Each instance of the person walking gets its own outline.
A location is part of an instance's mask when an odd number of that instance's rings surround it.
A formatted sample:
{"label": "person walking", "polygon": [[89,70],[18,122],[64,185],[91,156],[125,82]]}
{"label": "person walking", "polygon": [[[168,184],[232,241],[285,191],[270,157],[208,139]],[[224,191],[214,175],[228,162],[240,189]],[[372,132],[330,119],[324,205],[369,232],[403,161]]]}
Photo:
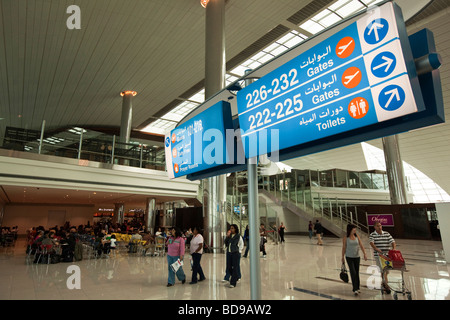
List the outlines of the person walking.
{"label": "person walking", "polygon": [[245,243],[245,247],[246,246],[245,252],[243,256],[245,258],[247,258],[249,250],[249,227],[247,224],[243,239]]}
{"label": "person walking", "polygon": [[267,235],[266,231],[265,226],[262,222],[260,225],[260,251],[264,252],[263,253],[263,258],[267,258],[266,257],[265,243],[267,242]]}
{"label": "person walking", "polygon": [[[190,242],[190,251],[192,258],[193,263],[192,268],[192,276],[190,284],[195,284],[199,281],[202,281],[206,279],[201,266],[200,263],[202,257],[203,251],[203,244],[204,240],[202,235],[200,234],[200,230],[198,227],[194,227],[192,231],[192,238]],[[199,279],[196,277],[199,276]]]}
{"label": "person walking", "polygon": [[313,236],[313,230],[314,226],[312,222],[313,221],[309,221],[308,229],[309,235],[309,239],[311,240]]}
{"label": "person walking", "polygon": [[233,288],[235,287],[239,277],[239,270],[240,272],[239,263],[240,259],[239,252],[239,244],[241,236],[240,236],[238,227],[235,223],[230,226],[230,230],[228,230],[227,235],[225,239],[226,252],[227,256],[227,272],[231,275],[229,288]]}
{"label": "person walking", "polygon": [[186,280],[186,277],[183,270],[182,266],[179,266],[178,270],[175,273],[171,266],[174,262],[175,263],[179,258],[182,262],[184,257],[185,251],[185,241],[183,237],[180,228],[175,227],[170,230],[171,234],[167,239],[166,244],[168,249],[167,253],[168,271],[168,282],[167,287],[173,286],[175,283],[175,276],[184,284]]}
{"label": "person walking", "polygon": [[314,230],[316,234],[317,240],[317,245],[323,245],[323,244],[322,240],[321,235],[323,232],[323,228],[319,220],[316,220],[316,222],[314,226]]}
{"label": "person walking", "polygon": [[360,278],[359,273],[360,263],[360,259],[359,248],[363,252],[363,256],[365,261],[367,261],[367,257],[365,249],[359,236],[356,232],[356,226],[352,224],[347,224],[347,230],[346,235],[343,239],[342,256],[342,262],[343,264],[347,261],[351,278],[353,294],[358,295],[360,292]]}
{"label": "person walking", "polygon": [[380,268],[380,274],[383,274],[382,280],[383,280],[382,284],[386,292],[389,294],[390,290],[388,284],[388,272],[383,272],[383,268],[379,257],[380,255],[387,256],[391,246],[394,251],[396,249],[396,245],[395,241],[391,235],[387,232],[382,229],[382,224],[379,222],[375,222],[374,226],[375,230],[369,236],[369,243],[373,250],[374,258],[378,267]]}
{"label": "person walking", "polygon": [[285,242],[284,235],[284,233],[287,229],[283,222],[281,222],[281,226],[280,224],[278,231],[280,236],[280,241],[281,243]]}

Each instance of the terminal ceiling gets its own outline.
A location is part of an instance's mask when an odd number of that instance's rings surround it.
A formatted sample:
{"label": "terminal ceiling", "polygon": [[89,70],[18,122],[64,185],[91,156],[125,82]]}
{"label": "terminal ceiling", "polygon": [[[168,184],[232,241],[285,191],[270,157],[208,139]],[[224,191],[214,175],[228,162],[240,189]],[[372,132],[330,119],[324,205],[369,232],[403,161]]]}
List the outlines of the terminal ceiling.
{"label": "terminal ceiling", "polygon": [[[0,0],[0,137],[7,126],[39,130],[44,119],[49,129],[72,126],[120,127],[122,100],[119,94],[125,90],[136,90],[138,94],[133,101],[133,129],[139,130],[202,87],[204,78],[205,40],[205,10],[198,0],[172,0],[168,1],[144,0],[73,0],[69,1],[51,0]],[[226,0],[226,50],[227,70],[248,58],[255,46],[267,40],[267,35],[279,30],[281,38],[283,30],[299,30],[298,24],[294,24],[290,18],[307,19],[336,1],[330,0]],[[429,176],[450,194],[450,129],[446,123],[400,135],[399,139],[403,159]],[[408,33],[427,27],[434,32],[438,50],[444,61],[441,71],[445,106],[449,105],[450,73],[448,65],[450,41],[447,31],[450,27],[448,0],[435,0],[408,24]],[[350,146],[288,161],[289,165],[296,168],[321,169],[336,168],[366,170],[361,144]],[[78,5],[81,10],[81,30],[69,30],[65,24],[70,15],[66,11],[69,5]],[[381,139],[368,142],[381,148]]]}

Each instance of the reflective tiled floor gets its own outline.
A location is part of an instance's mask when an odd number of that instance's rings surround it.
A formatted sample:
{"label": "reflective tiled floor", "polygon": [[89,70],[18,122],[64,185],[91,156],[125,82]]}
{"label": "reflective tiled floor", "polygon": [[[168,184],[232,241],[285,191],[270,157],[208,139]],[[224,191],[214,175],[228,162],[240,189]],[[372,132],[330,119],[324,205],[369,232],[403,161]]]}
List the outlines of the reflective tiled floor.
{"label": "reflective tiled floor", "polygon": [[[116,300],[164,300],[169,299],[186,300],[200,299],[205,300],[250,299],[249,258],[241,258],[242,279],[236,288],[229,288],[222,281],[224,274],[225,254],[204,254],[201,263],[205,273],[207,280],[194,285],[187,284],[191,279],[190,270],[185,269],[188,281],[183,285],[178,280],[175,286],[167,288],[167,263],[165,257],[140,256],[123,252],[118,252],[114,258],[86,259],[78,262],[43,265],[36,265],[26,259],[24,242],[19,239],[14,248],[0,248],[0,300],[48,300],[91,300],[95,299]],[[380,290],[372,289],[376,282],[372,267],[375,263],[367,243],[366,248],[370,253],[367,261],[361,260],[361,293],[358,297],[353,295],[350,284],[346,284],[339,279],[341,252],[341,239],[325,237],[323,246],[317,246],[314,241],[305,236],[287,236],[285,243],[276,245],[269,242],[267,246],[267,258],[260,258],[261,268],[261,286],[262,298],[266,300],[328,300],[332,299],[355,300],[393,300],[393,295],[381,294]],[[407,269],[403,277],[413,300],[450,300],[450,285],[449,268],[445,261],[441,242],[433,241],[397,240],[398,248],[405,258]],[[67,281],[72,274],[68,268],[73,265],[79,266],[81,278],[79,289],[68,289]],[[401,279],[401,272],[392,271],[390,280],[394,283]],[[397,299],[406,299],[406,296],[399,295]]]}

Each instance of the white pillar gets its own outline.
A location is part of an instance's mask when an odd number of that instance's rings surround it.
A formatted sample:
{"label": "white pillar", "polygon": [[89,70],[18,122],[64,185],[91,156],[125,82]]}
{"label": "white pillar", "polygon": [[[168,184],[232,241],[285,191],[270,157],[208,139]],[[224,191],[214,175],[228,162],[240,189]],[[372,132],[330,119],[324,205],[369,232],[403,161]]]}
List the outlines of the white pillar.
{"label": "white pillar", "polygon": [[440,231],[441,238],[445,256],[446,262],[450,264],[450,233],[446,231],[450,229],[450,203],[435,203]]}

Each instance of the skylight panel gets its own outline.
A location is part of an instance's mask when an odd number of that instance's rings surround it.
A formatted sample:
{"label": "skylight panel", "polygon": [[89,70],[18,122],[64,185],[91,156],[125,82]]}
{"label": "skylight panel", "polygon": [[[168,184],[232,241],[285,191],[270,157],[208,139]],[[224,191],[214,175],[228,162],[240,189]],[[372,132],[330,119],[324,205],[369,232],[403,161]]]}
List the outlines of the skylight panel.
{"label": "skylight panel", "polygon": [[261,51],[259,52],[250,58],[253,60],[257,60],[259,59],[267,53],[265,51]]}
{"label": "skylight panel", "polygon": [[[177,122],[181,120],[184,116],[175,112],[170,112],[163,116],[164,119],[169,120],[175,121]],[[162,124],[162,126],[165,126],[165,124]]]}
{"label": "skylight panel", "polygon": [[342,20],[338,15],[330,11],[329,10],[329,14],[321,19],[321,20],[317,22],[326,27],[329,27],[338,22]]}
{"label": "skylight panel", "polygon": [[250,69],[255,69],[261,65],[263,63],[257,62],[259,61],[255,61],[248,66]]}
{"label": "skylight panel", "polygon": [[272,59],[273,59],[273,55],[269,54],[265,54],[265,55],[258,59],[258,60],[260,63],[264,63]]}
{"label": "skylight panel", "polygon": [[273,43],[264,49],[263,50],[263,51],[268,53],[272,53],[272,51],[277,49],[280,45],[279,44],[275,42],[276,43]]}
{"label": "skylight panel", "polygon": [[381,2],[385,0],[362,0],[363,3],[368,6],[371,6]]}
{"label": "skylight panel", "polygon": [[249,69],[249,68],[243,65],[239,65],[241,66],[238,66],[231,70],[230,73],[240,76],[240,77],[244,75],[246,70]]}
{"label": "skylight panel", "polygon": [[289,41],[293,38],[297,36],[291,32],[289,32],[289,33],[278,40],[277,43],[284,44]]}
{"label": "skylight panel", "polygon": [[352,0],[340,0],[338,1],[329,7],[327,8],[333,11],[335,11],[339,9],[344,6]]}
{"label": "skylight panel", "polygon": [[283,46],[284,45],[279,45],[279,46],[271,51],[271,54],[275,56],[277,56],[287,50],[287,47]]}
{"label": "skylight panel", "polygon": [[326,9],[322,11],[312,18],[310,19],[317,22],[319,21],[328,15],[331,12],[327,9]]}
{"label": "skylight panel", "polygon": [[188,100],[193,101],[200,103],[204,102],[205,100],[205,96],[204,92],[205,92],[203,88],[202,90],[192,96],[188,98]]}
{"label": "skylight panel", "polygon": [[158,119],[143,129],[142,130],[142,131],[152,133],[161,134],[165,134],[165,132],[169,129],[173,127],[175,127],[176,123],[177,122]]}
{"label": "skylight panel", "polygon": [[284,45],[288,47],[289,48],[291,48],[305,40],[300,37],[296,36],[294,37],[290,40],[284,43]]}
{"label": "skylight panel", "polygon": [[336,9],[336,13],[343,17],[346,17],[366,7],[363,4],[356,0],[354,0],[350,2],[337,10]]}
{"label": "skylight panel", "polygon": [[236,81],[239,78],[233,75],[227,74],[226,77],[226,84],[227,86],[232,83]]}
{"label": "skylight panel", "polygon": [[313,20],[309,20],[307,21],[301,25],[299,27],[311,33],[312,34],[316,34],[316,33],[321,31],[325,28],[316,22],[312,21]]}

